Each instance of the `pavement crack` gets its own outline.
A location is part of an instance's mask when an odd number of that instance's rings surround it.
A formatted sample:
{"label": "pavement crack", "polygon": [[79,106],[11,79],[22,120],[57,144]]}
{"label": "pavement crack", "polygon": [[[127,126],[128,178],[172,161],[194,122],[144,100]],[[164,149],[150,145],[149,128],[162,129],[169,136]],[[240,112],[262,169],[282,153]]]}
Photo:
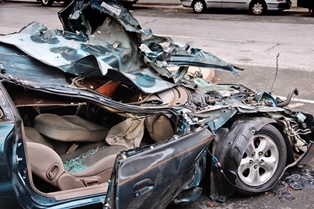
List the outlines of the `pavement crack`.
{"label": "pavement crack", "polygon": [[278,43],[273,46],[269,48],[264,51],[265,52],[269,51],[279,46],[281,44],[279,43]]}
{"label": "pavement crack", "polygon": [[156,22],[156,21],[165,19],[165,17],[161,18],[157,18],[150,21],[145,22],[140,25],[145,26],[148,24]]}

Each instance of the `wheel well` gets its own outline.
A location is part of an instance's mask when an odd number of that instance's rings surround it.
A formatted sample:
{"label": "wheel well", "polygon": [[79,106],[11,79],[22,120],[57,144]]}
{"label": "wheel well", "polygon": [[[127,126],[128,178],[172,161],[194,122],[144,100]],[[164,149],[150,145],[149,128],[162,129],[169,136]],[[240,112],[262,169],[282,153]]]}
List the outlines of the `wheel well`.
{"label": "wheel well", "polygon": [[265,12],[267,9],[267,5],[265,1],[266,0],[252,0],[249,5],[249,10],[251,8],[252,4],[256,2],[260,2],[264,4],[265,8]]}
{"label": "wheel well", "polygon": [[192,5],[193,7],[196,1],[200,1],[204,3],[205,4],[206,4],[204,0],[193,0]]}
{"label": "wheel well", "polygon": [[[262,117],[254,116],[256,117],[237,117],[229,123],[219,129],[216,134],[216,138],[212,145],[211,149],[214,156],[218,159],[221,164],[223,170],[228,179],[228,181],[220,175],[220,173],[212,164],[211,169],[212,175],[211,179],[214,183],[213,187],[215,191],[211,196],[215,199],[215,197],[224,196],[229,196],[233,194],[235,190],[234,184],[236,184],[236,172],[241,160],[245,149],[251,136],[257,131],[261,130],[266,125],[271,125],[281,133],[284,131],[284,127],[279,123],[275,120],[270,118]],[[284,134],[280,134],[283,136],[282,146],[286,146],[287,150],[286,155],[287,155],[286,164],[284,167],[294,161],[293,155],[293,151],[288,138]],[[243,195],[246,192],[242,192]]]}
{"label": "wheel well", "polygon": [[[291,163],[294,162],[294,159],[292,147],[289,140],[285,134],[282,134],[283,138],[284,138],[287,150],[287,160],[286,165]],[[284,129],[282,125],[278,123],[269,123],[272,125],[281,133],[285,130]]]}

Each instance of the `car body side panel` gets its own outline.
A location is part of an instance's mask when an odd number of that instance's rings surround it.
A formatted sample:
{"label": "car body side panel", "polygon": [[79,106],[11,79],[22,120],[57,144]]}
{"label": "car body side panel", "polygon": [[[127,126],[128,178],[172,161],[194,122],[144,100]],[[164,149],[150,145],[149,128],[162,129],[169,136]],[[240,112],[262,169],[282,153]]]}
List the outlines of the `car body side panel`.
{"label": "car body side panel", "polygon": [[188,0],[181,0],[181,4],[186,7],[191,7],[192,5],[192,1]]}
{"label": "car body side panel", "polygon": [[284,1],[280,2],[278,2],[273,0],[271,1],[267,1],[267,9],[271,11],[275,11],[279,10],[290,9],[292,2],[289,0]]}
{"label": "car body side panel", "polygon": [[137,154],[130,156],[128,152],[118,156],[116,163],[116,180],[111,182],[114,182],[113,189],[109,193],[117,198],[111,197],[112,201],[107,201],[111,208],[123,209],[130,208],[164,208],[178,195],[186,188],[192,183],[195,171],[195,163],[202,154],[214,136],[208,129],[198,129],[197,131],[189,134],[178,139],[173,137],[169,142],[150,147]]}
{"label": "car body side panel", "polygon": [[222,7],[225,8],[231,8],[244,9],[248,9],[248,6],[250,2],[249,2],[246,0],[222,0]]}
{"label": "car body side panel", "polygon": [[222,8],[222,2],[224,1],[220,0],[206,0],[206,4],[207,8]]}

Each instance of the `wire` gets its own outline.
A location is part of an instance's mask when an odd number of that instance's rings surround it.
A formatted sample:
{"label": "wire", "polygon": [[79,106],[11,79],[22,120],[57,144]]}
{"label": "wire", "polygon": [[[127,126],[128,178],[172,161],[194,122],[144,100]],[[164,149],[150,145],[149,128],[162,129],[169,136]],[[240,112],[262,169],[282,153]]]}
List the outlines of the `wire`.
{"label": "wire", "polygon": [[235,188],[242,191],[246,192],[247,191],[237,186],[229,180],[227,176],[225,174],[222,168],[221,164],[217,158],[210,152],[208,146],[207,149],[208,153],[212,156],[212,160],[214,164],[215,167],[217,168],[227,181],[227,182]]}

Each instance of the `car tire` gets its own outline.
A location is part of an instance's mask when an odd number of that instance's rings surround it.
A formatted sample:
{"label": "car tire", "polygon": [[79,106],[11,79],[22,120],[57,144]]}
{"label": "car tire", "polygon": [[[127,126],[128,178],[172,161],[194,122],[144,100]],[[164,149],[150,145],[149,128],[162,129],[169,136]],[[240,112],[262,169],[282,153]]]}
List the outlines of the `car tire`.
{"label": "car tire", "polygon": [[287,150],[285,142],[283,137],[279,131],[273,126],[268,124],[252,135],[254,136],[249,140],[248,146],[246,148],[237,171],[236,192],[242,195],[248,196],[255,195],[268,190],[272,188],[276,184],[284,169],[286,164],[287,158]]}
{"label": "car tire", "polygon": [[41,4],[44,6],[52,6],[52,5],[54,1],[55,0],[41,0]]}
{"label": "car tire", "polygon": [[251,14],[256,15],[261,15],[265,13],[267,9],[266,3],[262,0],[254,0],[250,3],[250,7],[249,7]]}
{"label": "car tire", "polygon": [[195,0],[193,3],[193,9],[195,13],[203,13],[205,11],[206,7],[206,6],[203,0]]}

